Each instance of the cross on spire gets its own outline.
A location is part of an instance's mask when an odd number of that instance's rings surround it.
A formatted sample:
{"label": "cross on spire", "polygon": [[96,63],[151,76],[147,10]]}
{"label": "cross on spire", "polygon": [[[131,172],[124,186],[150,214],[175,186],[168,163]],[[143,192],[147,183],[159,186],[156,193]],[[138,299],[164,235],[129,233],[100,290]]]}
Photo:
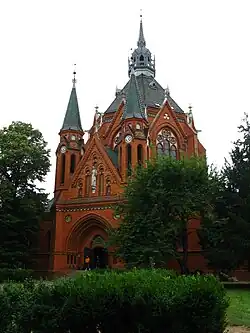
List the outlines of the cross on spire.
{"label": "cross on spire", "polygon": [[76,80],[76,64],[74,64],[73,78],[72,80],[73,84],[73,88],[75,88],[75,85],[77,81]]}
{"label": "cross on spire", "polygon": [[139,11],[141,11],[140,16],[140,22],[139,37],[137,44],[138,47],[144,47],[146,46],[146,42],[144,36],[143,30],[142,15],[142,10]]}

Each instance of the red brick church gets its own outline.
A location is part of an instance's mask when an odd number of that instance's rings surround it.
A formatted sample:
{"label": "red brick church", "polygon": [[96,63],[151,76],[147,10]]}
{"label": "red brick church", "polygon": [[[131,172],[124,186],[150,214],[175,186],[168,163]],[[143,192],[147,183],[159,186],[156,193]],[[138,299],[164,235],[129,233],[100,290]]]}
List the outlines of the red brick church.
{"label": "red brick church", "polygon": [[[141,20],[137,47],[132,54],[128,64],[128,72],[129,80],[122,90],[117,90],[114,100],[103,114],[96,108],[92,126],[88,132],[88,141],[83,140],[85,133],[82,127],[76,92],[76,82],[74,73],[73,85],[62,127],[59,134],[59,141],[56,153],[56,169],[54,197],[46,214],[46,218],[41,227],[41,240],[39,258],[39,270],[64,273],[87,265],[92,268],[99,267],[116,267],[121,265],[111,254],[105,250],[103,245],[107,239],[107,229],[117,227],[119,223],[119,216],[115,216],[113,207],[120,199],[122,189],[126,182],[127,177],[135,167],[158,154],[166,154],[178,159],[181,154],[188,155],[205,155],[205,150],[198,139],[191,108],[186,114],[172,97],[168,88],[164,89],[155,79],[155,61],[146,45]],[[191,270],[204,268],[204,261],[201,255],[196,232],[197,224],[194,220],[190,227],[189,249],[190,253],[189,265]],[[90,261],[86,262],[87,257]]]}

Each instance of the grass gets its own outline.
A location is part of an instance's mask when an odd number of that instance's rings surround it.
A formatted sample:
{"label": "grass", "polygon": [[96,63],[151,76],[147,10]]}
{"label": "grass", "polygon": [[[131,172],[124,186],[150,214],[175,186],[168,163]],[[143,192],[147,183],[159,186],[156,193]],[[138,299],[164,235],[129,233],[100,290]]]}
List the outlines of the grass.
{"label": "grass", "polygon": [[250,327],[250,290],[244,290],[235,289],[231,290],[228,290],[228,294],[230,298],[230,305],[228,310],[228,314],[229,324],[232,325],[238,325],[243,326]]}

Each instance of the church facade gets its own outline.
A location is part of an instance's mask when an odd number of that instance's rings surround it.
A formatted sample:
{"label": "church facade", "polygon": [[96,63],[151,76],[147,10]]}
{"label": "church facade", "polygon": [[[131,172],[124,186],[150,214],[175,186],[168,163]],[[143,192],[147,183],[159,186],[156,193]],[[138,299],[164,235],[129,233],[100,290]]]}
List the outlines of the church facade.
{"label": "church facade", "polygon": [[[206,151],[198,139],[191,108],[186,114],[173,99],[168,88],[164,90],[155,78],[155,62],[146,44],[143,31],[143,25],[141,19],[137,47],[129,58],[128,69],[129,80],[122,90],[117,90],[113,101],[106,111],[102,113],[96,108],[92,127],[88,132],[88,141],[84,141],[85,132],[82,127],[76,92],[76,82],[74,73],[73,85],[62,127],[59,134],[59,142],[56,152],[56,169],[54,197],[41,227],[41,238],[39,258],[39,270],[48,270],[52,272],[63,273],[85,267],[118,267],[123,265],[113,257],[112,253],[105,250],[103,245],[107,239],[107,229],[119,227],[119,216],[116,216],[112,207],[121,199],[122,190],[126,183],[127,178],[138,164],[144,165],[146,160],[150,159],[158,154],[168,155],[176,159],[183,155],[204,155]],[[191,270],[204,268],[205,263],[201,255],[196,230],[199,225],[199,221],[194,221],[190,224],[189,255],[189,265]],[[178,266],[174,262],[169,265],[173,268]]]}

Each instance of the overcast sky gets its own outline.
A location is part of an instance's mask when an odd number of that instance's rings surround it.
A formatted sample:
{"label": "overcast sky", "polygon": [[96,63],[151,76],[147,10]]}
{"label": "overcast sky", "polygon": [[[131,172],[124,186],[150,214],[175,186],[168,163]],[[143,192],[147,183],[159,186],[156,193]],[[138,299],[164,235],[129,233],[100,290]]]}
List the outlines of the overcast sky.
{"label": "overcast sky", "polygon": [[121,89],[128,80],[127,69],[127,60],[130,49],[135,47],[138,38],[140,9],[142,8],[144,29],[147,46],[156,57],[156,79],[164,88],[169,85],[171,95],[184,110],[188,112],[188,105],[192,102],[194,118],[197,129],[202,130],[198,137],[207,150],[208,160],[220,166],[231,147],[231,143],[237,136],[237,127],[240,123],[244,113],[250,111],[250,18],[250,0],[184,0],[126,1],[98,0],[94,1],[74,0],[7,0],[0,0],[0,34],[1,38],[0,67],[0,127],[7,126],[14,120],[29,122],[42,132],[52,152],[51,157],[52,167],[45,186],[46,190],[52,194],[54,185],[55,153],[59,138],[58,133],[62,124],[72,85],[73,64],[77,63],[77,91],[83,128],[88,129],[92,123],[95,104],[99,105],[100,111],[104,112],[114,98],[116,86]]}

